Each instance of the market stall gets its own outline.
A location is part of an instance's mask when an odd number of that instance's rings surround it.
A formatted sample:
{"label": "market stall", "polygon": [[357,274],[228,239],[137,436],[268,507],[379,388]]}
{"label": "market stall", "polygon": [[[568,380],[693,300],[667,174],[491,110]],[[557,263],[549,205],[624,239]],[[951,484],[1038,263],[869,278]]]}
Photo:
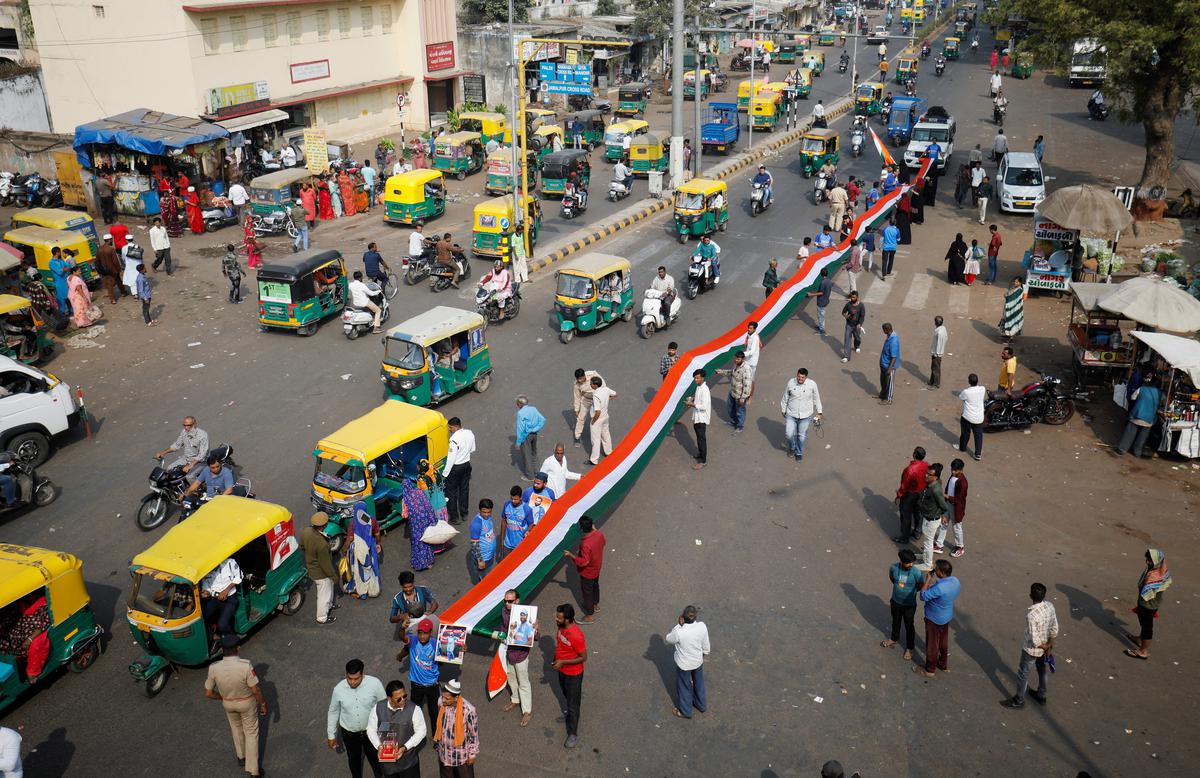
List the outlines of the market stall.
{"label": "market stall", "polygon": [[[1109,275],[1113,244],[1121,231],[1132,225],[1132,218],[1122,201],[1109,190],[1093,185],[1079,185],[1056,190],[1039,203],[1034,215],[1034,242],[1032,248],[1025,252],[1022,264],[1027,274],[1027,289],[1043,289],[1053,291],[1061,295],[1068,290],[1073,279],[1079,279],[1088,256],[1095,256],[1097,265],[1104,264],[1105,275]],[[1096,238],[1107,244],[1107,250],[1100,250]]]}
{"label": "market stall", "polygon": [[111,175],[118,213],[142,217],[156,214],[160,211],[158,181],[165,176],[176,177],[183,172],[200,193],[209,188],[218,193],[224,190],[222,159],[229,132],[225,128],[190,117],[181,117],[145,109],[137,109],[79,126],[75,130],[73,146],[86,177],[93,180],[96,175]]}
{"label": "market stall", "polygon": [[1159,410],[1159,425],[1160,441],[1157,447],[1158,452],[1171,452],[1190,458],[1200,458],[1200,343],[1193,338],[1182,337],[1165,333],[1137,331],[1132,336],[1150,350],[1144,366],[1154,368],[1159,375],[1164,401]]}
{"label": "market stall", "polygon": [[1078,243],[1079,231],[1062,226],[1035,211],[1034,217],[1033,244],[1024,254],[1021,267],[1026,271],[1026,291],[1037,289],[1056,292],[1060,296],[1070,289],[1075,255]]}
{"label": "market stall", "polygon": [[1121,324],[1131,322],[1125,316],[1105,310],[1099,306],[1099,299],[1113,293],[1117,287],[1111,284],[1077,282],[1070,285],[1072,303],[1067,335],[1074,354],[1073,367],[1076,384],[1082,385],[1103,383],[1119,374],[1128,372],[1132,365],[1132,346],[1128,337],[1131,327],[1122,332]]}

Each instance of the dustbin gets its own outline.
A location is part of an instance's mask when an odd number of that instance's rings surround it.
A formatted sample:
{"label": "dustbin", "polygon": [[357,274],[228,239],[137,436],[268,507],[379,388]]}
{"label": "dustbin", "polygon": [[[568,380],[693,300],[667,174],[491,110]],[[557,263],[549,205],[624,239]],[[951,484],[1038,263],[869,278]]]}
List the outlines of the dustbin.
{"label": "dustbin", "polygon": [[648,191],[650,196],[657,198],[661,198],[663,193],[663,172],[659,171],[650,171],[648,174]]}

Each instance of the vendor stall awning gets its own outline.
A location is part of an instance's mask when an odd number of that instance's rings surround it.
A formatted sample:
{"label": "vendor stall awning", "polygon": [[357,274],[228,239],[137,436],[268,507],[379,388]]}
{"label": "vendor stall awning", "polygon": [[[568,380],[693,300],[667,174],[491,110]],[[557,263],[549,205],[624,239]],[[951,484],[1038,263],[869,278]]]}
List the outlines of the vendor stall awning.
{"label": "vendor stall awning", "polygon": [[[1079,302],[1082,309],[1087,312],[1106,312],[1099,308],[1098,301],[1116,290],[1119,285],[1097,282],[1072,282],[1070,289],[1072,294]],[[1112,317],[1120,317],[1120,314],[1112,313]]]}
{"label": "vendor stall awning", "polygon": [[229,132],[224,128],[193,117],[182,117],[146,109],[137,109],[79,126],[75,130],[73,146],[81,165],[86,168],[92,167],[86,147],[93,144],[111,144],[144,154],[160,156],[165,155],[169,149],[181,149],[191,145],[229,137]]}
{"label": "vendor stall awning", "polygon": [[218,125],[224,128],[231,133],[240,132],[291,118],[287,112],[276,109],[262,111],[215,122]]}
{"label": "vendor stall awning", "polygon": [[1133,331],[1132,336],[1149,346],[1174,368],[1187,373],[1194,386],[1200,387],[1200,343],[1194,339],[1156,332]]}

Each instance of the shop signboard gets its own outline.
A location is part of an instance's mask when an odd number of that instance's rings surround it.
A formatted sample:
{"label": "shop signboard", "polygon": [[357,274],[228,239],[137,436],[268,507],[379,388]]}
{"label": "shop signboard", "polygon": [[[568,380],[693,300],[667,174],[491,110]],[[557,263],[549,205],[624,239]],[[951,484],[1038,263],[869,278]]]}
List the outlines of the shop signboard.
{"label": "shop signboard", "polygon": [[588,95],[592,94],[592,70],[590,64],[582,64],[570,65],[563,63],[544,63],[539,66],[539,76],[548,93],[559,94],[581,94]]}
{"label": "shop signboard", "polygon": [[1034,218],[1034,240],[1048,240],[1068,243],[1072,243],[1078,237],[1078,232],[1061,226],[1054,222],[1042,216],[1039,212],[1035,211]]}
{"label": "shop signboard", "polygon": [[559,58],[561,54],[561,48],[560,44],[556,42],[550,43],[540,43],[526,40],[521,43],[521,58],[525,61],[539,61]]}
{"label": "shop signboard", "polygon": [[1032,270],[1027,272],[1026,285],[1027,289],[1037,289],[1060,292],[1065,292],[1069,290],[1070,278],[1070,271],[1061,274],[1049,272],[1040,272]]}
{"label": "shop signboard", "polygon": [[303,134],[304,146],[307,169],[315,175],[325,172],[329,163],[329,153],[326,140],[326,134],[323,129],[313,128],[306,128]]}
{"label": "shop signboard", "polygon": [[455,46],[454,41],[426,45],[426,70],[431,72],[455,68]]}
{"label": "shop signboard", "polygon": [[51,153],[55,166],[64,204],[87,208],[88,202],[82,180],[82,173],[77,156],[74,151],[60,151]]}
{"label": "shop signboard", "polygon": [[471,102],[481,104],[487,104],[486,94],[485,77],[479,73],[472,75],[464,75],[462,78],[462,83],[464,102]]}
{"label": "shop signboard", "polygon": [[290,77],[293,84],[329,78],[331,74],[329,59],[289,64]]}
{"label": "shop signboard", "polygon": [[270,99],[267,81],[258,81],[254,82],[225,86],[209,89],[207,95],[208,115],[225,116],[231,113],[242,113],[256,108],[268,106]]}

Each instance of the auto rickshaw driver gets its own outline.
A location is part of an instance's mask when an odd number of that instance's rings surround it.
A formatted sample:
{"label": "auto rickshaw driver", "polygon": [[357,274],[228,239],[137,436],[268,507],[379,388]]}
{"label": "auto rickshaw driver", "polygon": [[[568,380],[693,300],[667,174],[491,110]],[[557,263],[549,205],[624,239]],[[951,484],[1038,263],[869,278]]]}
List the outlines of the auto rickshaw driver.
{"label": "auto rickshaw driver", "polygon": [[619,272],[612,272],[600,282],[597,311],[606,319],[612,318],[612,311],[616,309],[621,300],[621,277]]}
{"label": "auto rickshaw driver", "polygon": [[240,598],[236,587],[243,582],[243,573],[237,562],[232,558],[227,558],[218,567],[203,578],[200,585],[201,613],[210,637],[236,636],[234,621]]}
{"label": "auto rickshaw driver", "polygon": [[6,314],[0,326],[0,332],[3,336],[4,340],[15,353],[16,359],[23,360],[33,356],[37,353],[38,343],[37,330],[28,308]]}
{"label": "auto rickshaw driver", "polygon": [[765,165],[759,164],[757,173],[752,180],[753,184],[765,186],[765,199],[768,204],[773,200],[773,176],[767,170]]}
{"label": "auto rickshaw driver", "polygon": [[327,266],[316,271],[313,276],[314,284],[317,294],[320,295],[335,288],[338,275],[335,269],[331,266]]}

